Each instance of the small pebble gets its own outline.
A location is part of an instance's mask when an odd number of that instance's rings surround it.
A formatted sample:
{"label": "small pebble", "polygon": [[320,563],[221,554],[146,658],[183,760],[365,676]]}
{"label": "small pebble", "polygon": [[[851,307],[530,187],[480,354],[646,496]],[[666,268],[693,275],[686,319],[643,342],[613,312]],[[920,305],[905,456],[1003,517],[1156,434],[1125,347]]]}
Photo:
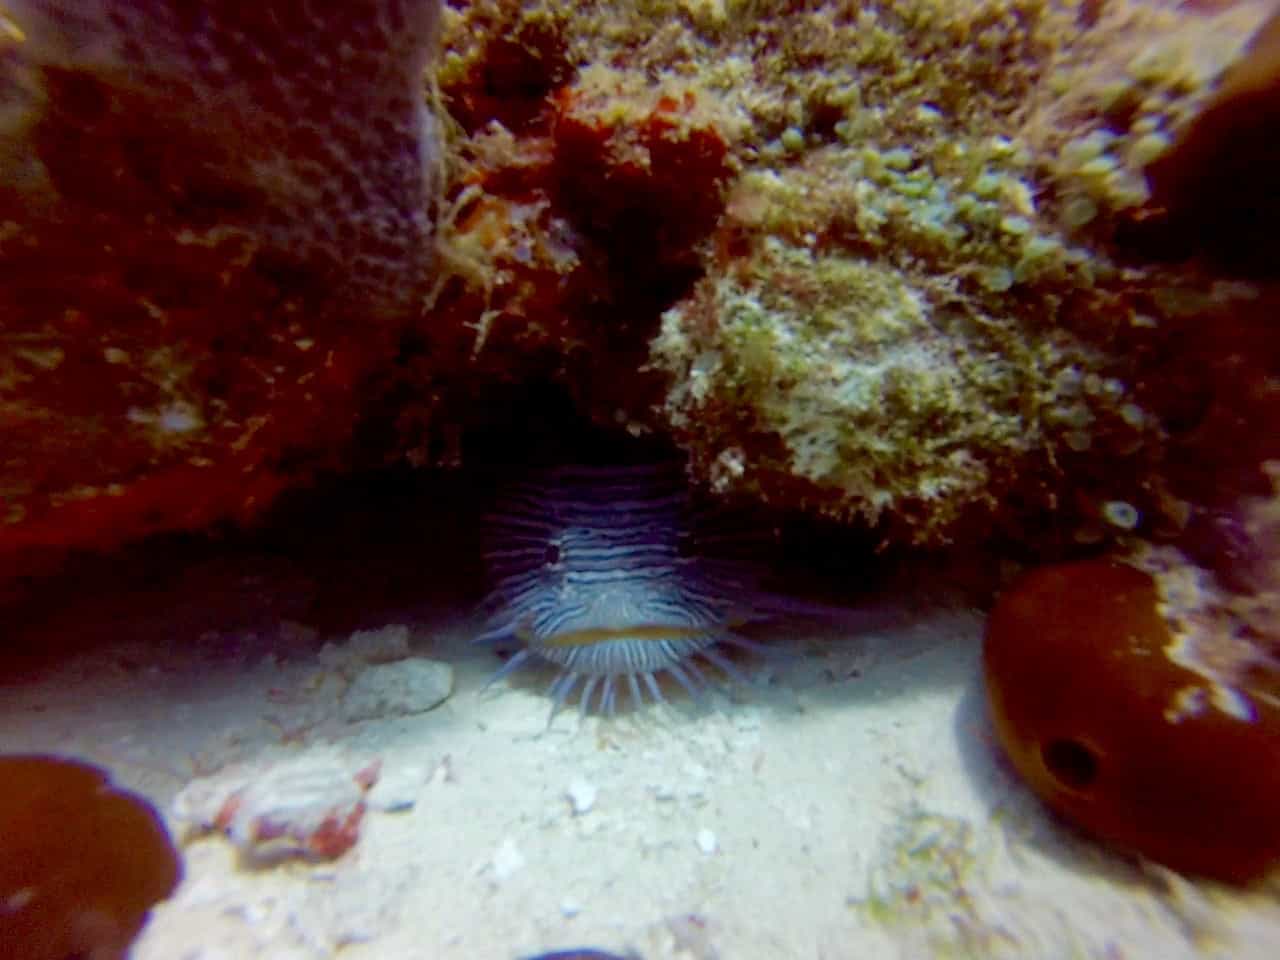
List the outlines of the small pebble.
{"label": "small pebble", "polygon": [[452,667],[446,663],[418,658],[366,667],[352,680],[342,700],[341,712],[347,723],[412,715],[430,710],[444,701],[452,692],[454,679]]}
{"label": "small pebble", "polygon": [[559,909],[563,916],[567,918],[571,918],[576,916],[582,911],[582,906],[579,902],[572,898],[566,898],[561,901]]}
{"label": "small pebble", "polygon": [[574,780],[569,786],[567,792],[574,815],[583,815],[593,808],[599,791],[596,786],[584,780]]}
{"label": "small pebble", "polygon": [[492,860],[493,876],[499,881],[505,880],[525,866],[526,862],[525,858],[512,839],[508,838],[503,840],[494,855]]}
{"label": "small pebble", "polygon": [[400,765],[382,769],[379,778],[366,795],[366,803],[370,808],[384,812],[398,812],[411,809],[415,804],[419,794],[427,782],[428,774],[424,767],[414,765]]}
{"label": "small pebble", "polygon": [[677,797],[676,791],[672,785],[663,783],[664,784],[654,784],[649,787],[653,792],[654,797],[657,801],[664,802],[674,801]]}
{"label": "small pebble", "polygon": [[718,850],[718,840],[714,832],[706,828],[702,828],[698,833],[696,837],[696,843],[701,852],[706,855],[712,855]]}

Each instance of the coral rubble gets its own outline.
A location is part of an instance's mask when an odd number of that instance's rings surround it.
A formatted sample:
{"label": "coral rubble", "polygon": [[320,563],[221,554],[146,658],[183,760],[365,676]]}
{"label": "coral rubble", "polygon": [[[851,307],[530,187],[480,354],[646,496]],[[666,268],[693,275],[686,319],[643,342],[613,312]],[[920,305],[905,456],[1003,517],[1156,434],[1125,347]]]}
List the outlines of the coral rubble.
{"label": "coral rubble", "polygon": [[208,777],[196,778],[186,785],[174,800],[174,815],[183,825],[189,840],[211,832],[222,832],[238,849],[248,864],[277,864],[296,857],[319,862],[339,858],[357,844],[366,809],[365,796],[378,781],[381,764],[375,760],[357,771],[328,753],[314,752],[274,764],[264,759],[251,768],[229,767]]}
{"label": "coral rubble", "polygon": [[[1189,4],[1160,0],[850,0],[582,3],[456,0],[443,6],[436,68],[416,90],[434,5],[369,1],[308,25],[244,13],[248,49],[231,44],[204,73],[175,4],[150,4],[101,46],[58,52],[38,30],[57,3],[10,3],[3,40],[4,208],[0,398],[5,430],[3,545],[101,542],[248,512],[320,465],[403,458],[416,465],[458,461],[460,433],[501,415],[499,386],[556,383],[594,423],[668,436],[688,454],[694,479],[719,491],[875,525],[886,541],[932,545],[1002,536],[1050,551],[1129,535],[1176,535],[1202,503],[1217,508],[1262,488],[1258,464],[1280,454],[1278,434],[1251,426],[1280,412],[1280,353],[1269,331],[1280,289],[1252,257],[1245,272],[1159,226],[1194,221],[1167,171],[1218,167],[1196,132],[1227,112],[1237,143],[1264,145],[1241,103],[1271,102],[1266,3]],[[260,115],[236,108],[248,96],[272,107]],[[432,149],[437,122],[449,143],[443,159]],[[103,2],[73,23],[92,28]]]}

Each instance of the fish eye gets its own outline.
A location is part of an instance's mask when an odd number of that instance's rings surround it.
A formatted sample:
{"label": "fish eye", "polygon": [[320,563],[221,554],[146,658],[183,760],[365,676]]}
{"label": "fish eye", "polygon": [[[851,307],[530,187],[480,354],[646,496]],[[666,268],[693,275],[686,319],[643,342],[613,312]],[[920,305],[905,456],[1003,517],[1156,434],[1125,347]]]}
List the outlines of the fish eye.
{"label": "fish eye", "polygon": [[694,556],[697,552],[697,544],[695,538],[687,531],[681,530],[677,538],[676,548],[678,557],[686,558]]}
{"label": "fish eye", "polygon": [[544,549],[544,564],[549,566],[554,565],[559,563],[561,559],[561,551],[559,545],[555,543],[548,543]]}

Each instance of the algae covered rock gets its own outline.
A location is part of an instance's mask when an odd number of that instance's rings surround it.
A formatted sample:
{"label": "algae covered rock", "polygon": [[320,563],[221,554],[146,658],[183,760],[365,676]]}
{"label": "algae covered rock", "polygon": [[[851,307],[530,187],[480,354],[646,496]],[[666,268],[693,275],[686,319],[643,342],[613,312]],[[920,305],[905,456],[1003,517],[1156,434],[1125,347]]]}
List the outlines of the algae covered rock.
{"label": "algae covered rock", "polygon": [[1016,458],[1027,454],[1041,438],[1024,428],[1023,409],[1035,382],[1030,362],[1001,351],[1000,331],[981,327],[958,310],[949,314],[899,272],[878,262],[771,241],[742,271],[700,285],[697,296],[668,312],[654,354],[671,366],[676,384],[667,400],[673,425],[698,448],[703,439],[720,431],[739,440],[702,466],[722,489],[744,481],[758,488],[794,486],[799,494],[821,502],[827,490],[839,490],[844,503],[874,523],[885,510],[931,524],[945,524],[963,503],[992,503]]}
{"label": "algae covered rock", "polygon": [[[1209,265],[1149,257],[1128,242],[1150,196],[1146,173],[1212,98],[1216,80],[1239,58],[1268,12],[1261,3],[1195,8],[1145,0],[1099,4],[1022,0],[597,5],[573,9],[489,0],[449,10],[441,87],[459,124],[466,216],[453,224],[446,246],[472,252],[486,235],[502,241],[437,302],[448,319],[437,330],[478,330],[477,362],[504,377],[520,369],[549,372],[596,422],[669,435],[689,456],[693,478],[720,492],[877,524],[887,540],[935,544],[1003,534],[1071,543],[1176,529],[1206,491],[1185,466],[1200,457],[1222,464],[1226,487],[1249,486],[1272,446],[1229,425],[1240,410],[1270,411],[1265,384],[1276,352],[1260,342],[1273,299],[1267,289],[1223,282]],[[661,103],[674,122],[661,163],[643,140]],[[573,256],[546,270],[539,265],[548,234]],[[562,148],[566,128],[592,150]]]}
{"label": "algae covered rock", "polygon": [[[1257,467],[1275,447],[1234,429],[1230,451],[1204,427],[1231,410],[1265,418],[1275,407],[1265,388],[1244,396],[1237,384],[1263,384],[1278,366],[1275,348],[1258,344],[1272,298],[1266,288],[1221,283],[1205,264],[1139,260],[1123,231],[1150,195],[1145,172],[1206,103],[1218,75],[1239,56],[1266,10],[1246,3],[1207,16],[1157,3],[932,2],[902,0],[879,7],[809,4],[795,20],[759,4],[743,14],[754,21],[717,30],[722,57],[706,66],[703,78],[752,122],[736,137],[741,168],[706,260],[706,275],[664,316],[651,361],[670,378],[658,418],[690,453],[695,473],[719,489],[883,524],[888,539],[935,543],[986,535],[995,526],[1021,539],[1053,516],[1054,538],[1087,543],[1123,532],[1169,530],[1185,520],[1184,498],[1205,496],[1185,464],[1212,460],[1229,489],[1258,481]],[[732,88],[723,81],[727,63],[752,64]]]}
{"label": "algae covered rock", "polygon": [[0,303],[10,320],[0,343],[2,553],[25,546],[103,543],[250,514],[319,468],[404,460],[416,467],[463,463],[469,434],[509,420],[513,390],[551,385],[586,422],[621,433],[665,435],[689,456],[691,479],[723,493],[873,524],[886,541],[933,545],[1001,536],[1046,545],[1178,532],[1199,504],[1256,492],[1261,461],[1280,455],[1280,433],[1251,426],[1280,413],[1280,347],[1270,332],[1280,288],[1264,269],[1239,280],[1203,251],[1150,245],[1169,211],[1161,177],[1217,104],[1222,83],[1272,11],[1262,0],[1206,5],[1147,0],[933,0],[575,4],[481,0],[442,6],[435,48],[436,3],[369,0],[317,18],[284,6],[102,2],[58,20],[59,3],[8,3],[2,44]]}

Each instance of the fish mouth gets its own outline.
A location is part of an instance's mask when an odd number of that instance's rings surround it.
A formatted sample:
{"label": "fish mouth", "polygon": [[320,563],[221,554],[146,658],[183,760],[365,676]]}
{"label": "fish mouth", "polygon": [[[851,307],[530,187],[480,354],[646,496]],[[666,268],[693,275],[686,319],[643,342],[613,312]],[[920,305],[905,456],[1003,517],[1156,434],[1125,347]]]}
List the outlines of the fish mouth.
{"label": "fish mouth", "polygon": [[681,640],[704,636],[707,632],[706,628],[686,625],[652,623],[613,627],[589,627],[559,632],[542,639],[535,639],[536,644],[545,647],[567,648],[588,646],[615,640],[636,641],[650,641]]}

